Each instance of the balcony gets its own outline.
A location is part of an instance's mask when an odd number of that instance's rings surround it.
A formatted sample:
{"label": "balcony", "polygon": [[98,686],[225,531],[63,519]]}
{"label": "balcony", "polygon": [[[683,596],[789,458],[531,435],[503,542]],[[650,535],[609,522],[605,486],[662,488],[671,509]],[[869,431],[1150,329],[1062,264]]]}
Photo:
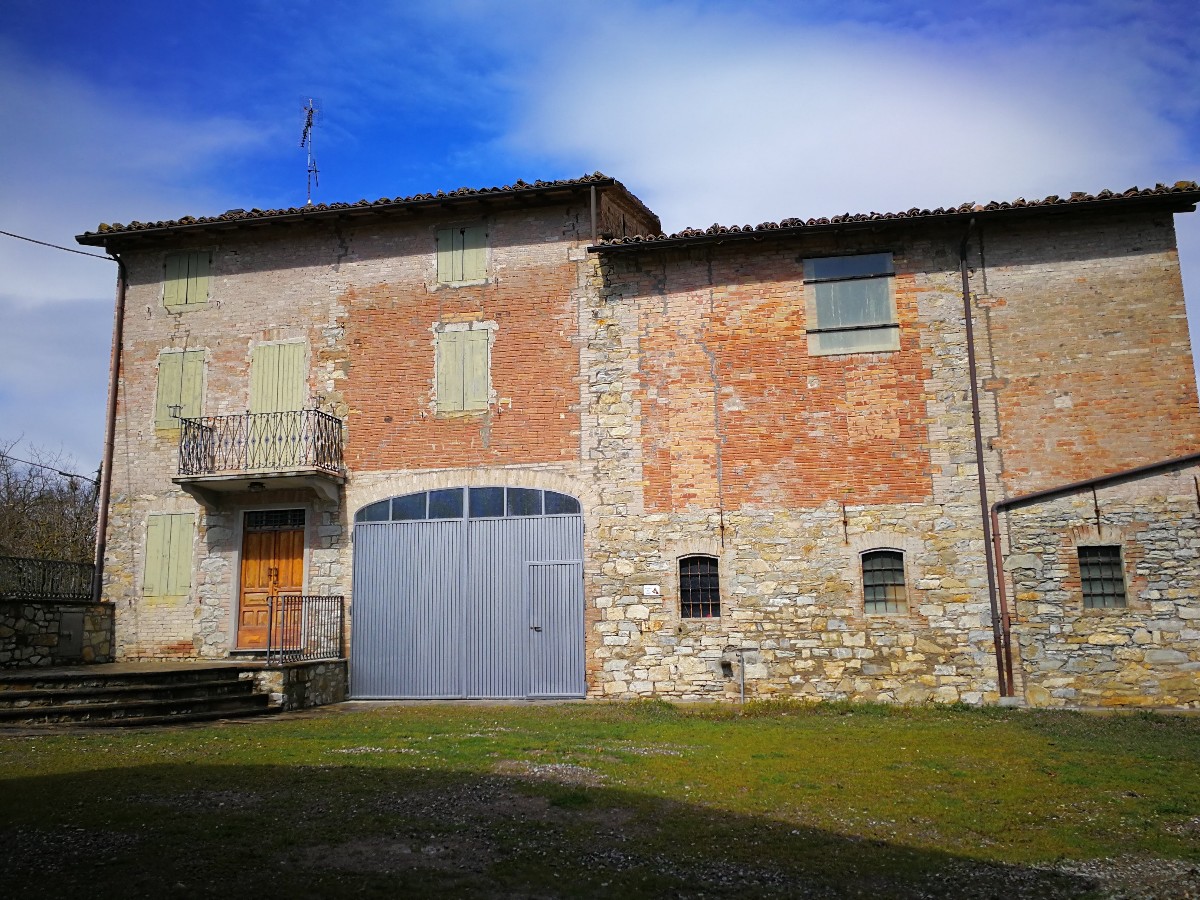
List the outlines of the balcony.
{"label": "balcony", "polygon": [[317,409],[291,411],[180,419],[179,475],[172,480],[206,507],[220,507],[221,495],[233,492],[308,489],[336,503],[339,486],[346,480],[343,454],[342,421]]}

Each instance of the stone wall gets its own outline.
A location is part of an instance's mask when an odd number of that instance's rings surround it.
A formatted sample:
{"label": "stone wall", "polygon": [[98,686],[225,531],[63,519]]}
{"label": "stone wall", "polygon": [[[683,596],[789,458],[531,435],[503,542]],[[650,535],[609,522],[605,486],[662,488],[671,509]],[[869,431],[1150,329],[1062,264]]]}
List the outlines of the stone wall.
{"label": "stone wall", "polygon": [[348,699],[348,673],[346,660],[298,662],[255,670],[249,675],[255,679],[257,691],[270,694],[272,704],[285,711],[338,703]]}
{"label": "stone wall", "polygon": [[0,668],[66,665],[85,663],[104,663],[113,661],[113,606],[106,603],[95,604],[86,601],[38,600],[0,600]]}
{"label": "stone wall", "polygon": [[[1200,467],[1194,467],[1098,489],[1094,497],[1090,490],[1012,511],[1004,517],[1009,551],[1005,566],[1014,601],[1013,639],[1019,683],[1030,706],[1085,706],[1200,707],[1200,512],[1195,479]],[[1120,547],[1128,599],[1125,608],[1084,609],[1077,547],[1098,544]]]}
{"label": "stone wall", "polygon": [[[656,695],[690,699],[737,696],[743,652],[747,696],[984,702],[998,697],[986,585],[955,241],[946,234],[778,240],[763,247],[719,247],[616,254],[599,262],[585,367],[590,377],[589,457],[595,461],[599,493],[598,526],[588,537],[588,593],[601,618],[589,640],[589,687],[598,695],[617,697]],[[883,249],[893,252],[900,351],[816,356],[808,354],[803,258]],[[883,547],[903,551],[908,594],[904,612],[879,616],[864,611],[860,554]],[[677,561],[697,552],[719,559],[722,615],[712,619],[681,618]],[[995,417],[984,414],[984,434],[995,434]]]}

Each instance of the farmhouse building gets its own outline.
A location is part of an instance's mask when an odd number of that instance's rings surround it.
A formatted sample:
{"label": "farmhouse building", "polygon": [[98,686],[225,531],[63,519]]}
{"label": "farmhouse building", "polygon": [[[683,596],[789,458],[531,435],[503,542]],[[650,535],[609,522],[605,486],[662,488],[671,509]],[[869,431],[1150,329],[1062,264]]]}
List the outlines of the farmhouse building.
{"label": "farmhouse building", "polygon": [[345,641],[350,694],[355,697],[832,698],[1053,705],[1200,706],[1200,418],[1172,218],[1200,200],[1196,183],[1114,193],[662,233],[658,218],[619,182],[598,174],[580,179],[102,227],[77,238],[121,260],[103,560],[103,599],[113,602],[119,659],[252,657]]}

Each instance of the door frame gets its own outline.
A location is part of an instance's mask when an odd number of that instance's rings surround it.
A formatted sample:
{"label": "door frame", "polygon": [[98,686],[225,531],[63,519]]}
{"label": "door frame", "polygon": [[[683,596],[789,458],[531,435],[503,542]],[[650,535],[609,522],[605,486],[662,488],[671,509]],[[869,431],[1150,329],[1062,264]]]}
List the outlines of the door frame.
{"label": "door frame", "polygon": [[[369,597],[380,603],[383,591],[368,590],[365,565],[369,565],[372,579],[385,567],[372,555],[369,563],[364,562],[364,535],[401,525],[419,528],[439,521],[458,523],[461,545],[454,557],[456,584],[454,595],[460,599],[471,592],[466,585],[478,562],[473,525],[573,519],[570,536],[550,533],[545,538],[553,543],[532,550],[528,547],[510,561],[509,615],[514,623],[519,623],[520,634],[513,634],[511,648],[518,648],[524,660],[518,692],[499,694],[477,690],[489,676],[488,669],[474,669],[475,679],[465,678],[452,697],[503,697],[507,699],[530,699],[551,695],[534,694],[530,650],[530,564],[564,564],[579,567],[579,623],[571,639],[581,657],[578,693],[552,695],[566,697],[586,697],[588,648],[586,543],[587,521],[580,496],[549,487],[502,484],[436,484],[415,491],[395,492],[358,507],[354,513],[351,536],[353,597],[350,614],[350,670],[352,699],[436,699],[452,695],[440,693],[395,693],[404,684],[382,684],[389,678],[376,672],[374,652],[382,652],[363,617]],[[394,500],[442,490],[470,491],[476,488],[525,489],[561,494],[573,501],[575,509],[530,515],[512,514],[471,516],[469,494],[464,494],[462,512],[457,516],[425,518],[384,505]],[[469,638],[467,620],[472,608],[464,604],[454,612],[453,626],[458,633]],[[369,691],[360,684],[364,679],[372,682]],[[384,614],[372,604],[370,615]],[[507,678],[515,689],[518,678]],[[366,542],[374,554],[374,541]],[[526,554],[542,557],[529,560]]]}
{"label": "door frame", "polygon": [[235,516],[232,538],[233,556],[232,594],[228,622],[229,635],[228,646],[229,652],[258,652],[239,650],[237,637],[242,593],[242,567],[245,531],[245,519],[247,513],[295,509],[302,509],[304,513],[304,535],[302,549],[302,585],[306,591],[309,586],[311,542],[314,512],[310,504],[301,502],[282,502],[236,508],[231,514]]}
{"label": "door frame", "polygon": [[533,635],[528,635],[526,670],[529,680],[526,692],[526,699],[566,698],[570,699],[587,697],[587,654],[586,650],[587,628],[586,618],[585,561],[581,559],[561,559],[527,560],[524,565],[522,590],[524,615],[530,629],[534,629],[532,604],[531,569],[535,566],[552,566],[565,565],[579,568],[580,575],[579,586],[579,626],[577,634],[572,635],[572,643],[578,646],[580,656],[579,677],[580,689],[578,693],[564,694],[546,694],[535,692],[533,688],[534,655],[532,651]]}

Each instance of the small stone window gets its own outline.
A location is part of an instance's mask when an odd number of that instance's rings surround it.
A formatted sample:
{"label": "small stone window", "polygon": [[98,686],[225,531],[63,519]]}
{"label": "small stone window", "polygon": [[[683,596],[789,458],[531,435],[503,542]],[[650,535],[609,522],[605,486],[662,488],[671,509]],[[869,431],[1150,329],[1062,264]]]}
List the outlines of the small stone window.
{"label": "small stone window", "polygon": [[1124,576],[1120,546],[1081,546],[1077,548],[1084,609],[1123,608],[1127,605]]}
{"label": "small stone window", "polygon": [[861,558],[864,594],[864,613],[869,614],[896,614],[906,612],[908,605],[903,553],[897,550],[883,549],[863,553]]}
{"label": "small stone window", "polygon": [[689,556],[679,559],[680,613],[682,618],[715,618],[721,615],[718,559],[708,556]]}

